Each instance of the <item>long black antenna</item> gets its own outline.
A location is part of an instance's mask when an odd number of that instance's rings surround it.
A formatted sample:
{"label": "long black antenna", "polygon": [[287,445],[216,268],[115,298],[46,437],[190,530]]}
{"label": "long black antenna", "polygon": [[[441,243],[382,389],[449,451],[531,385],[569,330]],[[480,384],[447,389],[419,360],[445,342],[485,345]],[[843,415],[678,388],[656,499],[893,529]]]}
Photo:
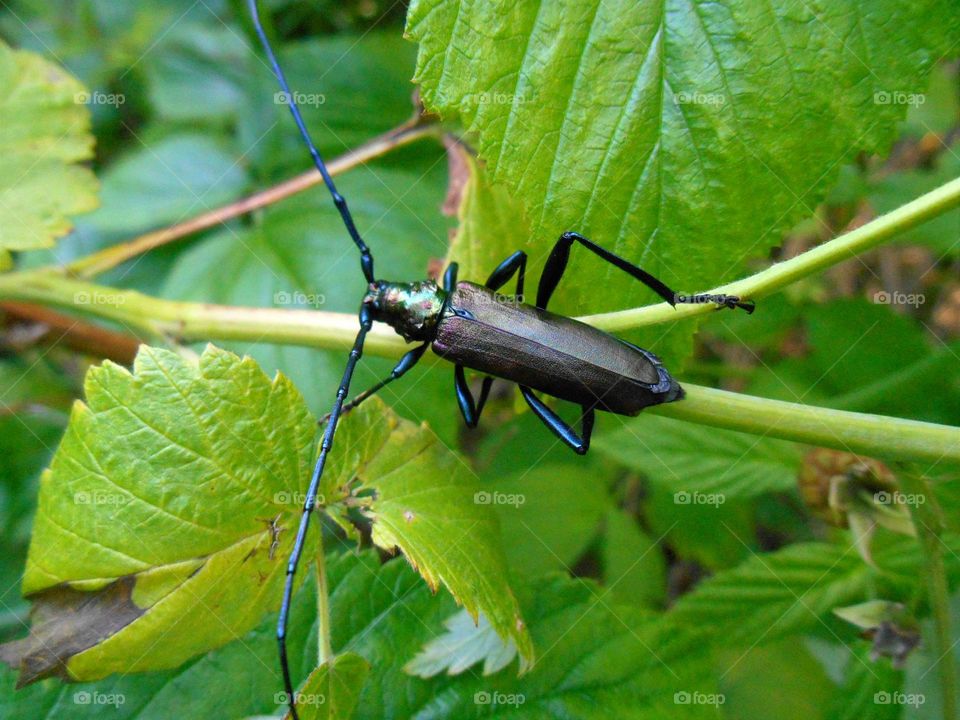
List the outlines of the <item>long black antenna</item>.
{"label": "long black antenna", "polygon": [[369,309],[365,304],[360,311],[360,329],[354,341],[323,437],[319,456],[308,488],[295,543],[287,564],[284,593],[277,625],[277,637],[281,667],[287,700],[292,720],[300,720],[295,705],[296,698],[290,673],[286,643],[286,637],[289,611],[294,587],[294,579],[298,563],[303,550],[311,515],[316,505],[319,485],[339,421],[355,367],[361,356],[365,337],[373,324]]}
{"label": "long black antenna", "polygon": [[260,19],[257,0],[248,0],[248,6],[255,29],[281,88],[295,122],[316,166],[322,177],[340,214],[345,226],[353,241],[361,252],[361,268],[368,283],[374,283],[373,258],[371,252],[359,234],[345,199],[338,191],[322,157],[312,141],[292,92],[268,39]]}
{"label": "long black antenna", "polygon": [[[276,634],[285,692],[292,720],[299,720],[296,704],[296,698],[290,671],[286,641],[289,614],[297,568],[305,543],[311,516],[316,506],[318,491],[327,458],[331,449],[355,368],[361,356],[366,335],[373,325],[369,306],[362,305],[359,316],[360,328],[349,356],[321,443],[319,456],[309,483],[294,545],[287,563],[284,592],[279,615]],[[260,20],[256,0],[247,0],[254,26],[280,85],[285,94],[292,115],[351,237],[361,253],[361,267],[367,282],[374,283],[372,255],[358,233],[345,199],[338,192],[320,154],[312,142],[283,72],[279,65]]]}

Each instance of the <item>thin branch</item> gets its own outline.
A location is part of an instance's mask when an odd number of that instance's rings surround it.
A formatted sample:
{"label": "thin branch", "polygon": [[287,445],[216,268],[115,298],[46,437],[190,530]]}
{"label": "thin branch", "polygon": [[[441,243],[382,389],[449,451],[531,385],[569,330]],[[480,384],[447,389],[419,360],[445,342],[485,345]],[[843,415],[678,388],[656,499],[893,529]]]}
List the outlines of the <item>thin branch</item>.
{"label": "thin branch", "polygon": [[[774,293],[803,278],[855,257],[907,230],[915,227],[960,205],[960,177],[912,201],[853,230],[786,261],[774,265],[749,277],[709,290],[713,294],[727,294],[740,296],[747,299],[757,299]],[[585,317],[583,321],[609,332],[625,330],[704,314],[714,310],[712,305],[679,305],[675,308],[665,303]]]}
{"label": "thin branch", "polygon": [[[313,169],[268,189],[169,227],[146,233],[130,241],[113,246],[79,259],[58,270],[70,276],[89,279],[149,251],[269,205],[322,183],[323,179],[317,170]],[[417,116],[412,120],[332,160],[327,164],[331,175],[337,175],[425,137],[439,137],[442,128],[433,121]]]}
{"label": "thin branch", "polygon": [[0,302],[0,310],[9,321],[27,322],[41,330],[32,337],[33,344],[61,344],[77,352],[108,359],[121,364],[128,365],[132,363],[139,345],[135,337],[103,328],[42,306],[27,303],[9,302]]}

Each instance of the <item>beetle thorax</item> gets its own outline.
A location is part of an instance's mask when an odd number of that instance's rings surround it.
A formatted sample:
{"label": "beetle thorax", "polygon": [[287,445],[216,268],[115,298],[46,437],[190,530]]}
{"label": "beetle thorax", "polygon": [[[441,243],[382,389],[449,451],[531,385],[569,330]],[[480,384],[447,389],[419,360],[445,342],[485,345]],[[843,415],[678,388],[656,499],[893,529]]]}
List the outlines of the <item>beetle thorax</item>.
{"label": "beetle thorax", "polygon": [[434,281],[420,281],[408,283],[393,283],[385,281],[377,281],[371,284],[362,302],[369,308],[374,319],[388,324],[394,328],[397,333],[409,341],[429,341],[433,339],[444,305],[446,294]]}

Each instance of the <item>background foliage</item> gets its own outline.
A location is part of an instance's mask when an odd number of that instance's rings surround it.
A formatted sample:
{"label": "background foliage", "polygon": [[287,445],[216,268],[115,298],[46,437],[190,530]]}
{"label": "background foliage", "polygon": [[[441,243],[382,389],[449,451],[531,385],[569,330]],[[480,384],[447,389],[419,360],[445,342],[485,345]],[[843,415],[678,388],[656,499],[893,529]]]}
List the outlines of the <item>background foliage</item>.
{"label": "background foliage", "polygon": [[[917,540],[878,531],[869,565],[856,551],[849,531],[827,526],[796,489],[808,447],[651,416],[600,419],[591,456],[575,459],[503,390],[497,393],[478,432],[462,430],[448,368],[431,364],[381,394],[397,419],[378,406],[345,426],[344,460],[330,480],[331,520],[358,522],[366,548],[360,552],[333,522],[325,527],[335,665],[310,678],[336,717],[607,717],[852,718],[943,717],[935,638]],[[293,86],[317,99],[303,108],[322,152],[334,157],[408,118],[415,73],[426,104],[478,149],[456,217],[441,211],[449,184],[447,152],[429,140],[400,150],[337,178],[383,271],[398,279],[421,277],[438,259],[453,257],[474,280],[519,246],[531,253],[533,278],[558,233],[577,228],[685,290],[700,290],[801,251],[957,176],[960,106],[953,2],[829,3],[564,3],[511,5],[418,2],[410,9],[378,2],[269,2],[274,34]],[[102,357],[43,342],[12,313],[5,320],[0,371],[0,514],[7,552],[0,561],[0,630],[4,639],[22,638],[28,605],[21,597],[29,540],[67,529],[152,553],[141,566],[64,540],[44,563],[32,552],[25,590],[167,567],[179,558],[238,552],[235,542],[248,542],[262,554],[233,581],[210,564],[206,581],[238,615],[222,627],[197,611],[188,587],[195,566],[163,569],[151,596],[181,603],[165,610],[187,622],[151,628],[166,645],[140,630],[84,663],[120,673],[75,686],[50,678],[15,692],[15,673],[0,671],[0,716],[91,718],[103,709],[83,698],[118,697],[117,718],[246,717],[276,712],[280,685],[273,636],[277,570],[292,537],[282,534],[274,563],[270,519],[295,510],[275,495],[301,488],[314,418],[328,409],[345,354],[261,343],[224,343],[229,352],[251,356],[266,375],[226,353],[205,354],[206,380],[186,397],[211,396],[195,427],[179,423],[187,410],[160,375],[191,376],[190,362],[161,350],[154,366],[141,354],[138,380],[113,365],[85,374]],[[99,201],[57,245],[15,254],[18,268],[65,262],[268,187],[307,168],[307,156],[253,44],[242,2],[43,2],[6,2],[0,33],[9,44],[41,55],[0,55],[5,119],[0,147],[12,148],[42,120],[55,155],[34,167],[28,153],[2,152],[7,179],[31,166],[25,205],[56,186],[37,222],[54,238],[67,216],[91,207],[91,173],[65,164],[90,157],[83,108],[89,109]],[[774,398],[956,425],[960,414],[960,212],[951,212],[882,249],[764,300],[755,316],[716,313],[701,325],[670,322],[630,336],[661,354],[687,380]],[[281,306],[298,293],[307,309],[353,312],[363,288],[355,257],[325,193],[316,189],[113,269],[99,281],[163,297],[257,307]],[[924,641],[900,669],[869,657],[870,641],[831,610],[873,598],[901,601],[918,617]],[[65,503],[95,489],[70,463],[90,441],[109,481],[157,493],[147,511],[115,524],[116,507],[85,515],[63,503],[49,516],[35,510],[42,471]],[[370,542],[403,548],[434,585],[445,584],[463,601],[487,577],[480,605],[503,633],[519,607],[512,641],[537,653],[536,669],[517,677],[518,661],[489,676],[474,662],[506,649],[484,625],[473,634],[446,590],[435,593],[403,559],[383,561]],[[573,314],[642,305],[650,297],[590,257],[575,254],[556,306]],[[316,589],[312,578],[298,592],[292,624],[295,675],[304,680],[317,664]],[[937,499],[949,531],[958,530],[958,476],[936,465]],[[451,535],[479,517],[484,520],[451,567],[430,531]],[[365,357],[354,384],[359,388],[386,374],[389,361]],[[221,485],[187,456],[197,449],[233,474]],[[951,579],[957,570],[956,540],[948,532],[940,538]],[[183,433],[167,439],[140,432],[156,420]],[[897,691],[924,696],[917,707],[881,701]],[[476,547],[487,565],[465,580],[463,570]],[[431,484],[430,502],[411,503],[419,479]],[[0,247],[23,251],[18,235],[2,233]],[[377,490],[380,506],[346,504]],[[434,525],[410,527],[409,508]],[[230,408],[235,392],[260,403]],[[508,500],[477,504],[474,491]],[[430,448],[426,460],[403,449]]]}

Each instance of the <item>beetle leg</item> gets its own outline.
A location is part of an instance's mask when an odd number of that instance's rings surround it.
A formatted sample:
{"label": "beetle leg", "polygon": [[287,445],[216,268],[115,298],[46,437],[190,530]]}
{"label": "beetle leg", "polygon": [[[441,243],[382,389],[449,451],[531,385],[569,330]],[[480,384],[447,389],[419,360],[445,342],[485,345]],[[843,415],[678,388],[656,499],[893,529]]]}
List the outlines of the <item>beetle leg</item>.
{"label": "beetle leg", "polygon": [[483,379],[479,399],[476,403],[466,381],[463,365],[457,364],[455,368],[455,387],[458,404],[467,426],[473,428],[477,426],[481,414],[488,397],[493,380],[489,375]]}
{"label": "beetle leg", "polygon": [[525,252],[521,251],[516,251],[507,258],[491,273],[484,285],[491,290],[497,290],[505,284],[512,277],[515,272],[517,274],[516,296],[521,297],[524,291],[524,284],[527,256]]}
{"label": "beetle leg", "polygon": [[[413,368],[420,359],[430,343],[425,343],[404,354],[388,376],[384,379],[359,394],[343,405],[342,414],[349,412],[385,386],[404,375],[408,371]],[[329,413],[319,421],[320,425],[326,424],[330,417]]]}
{"label": "beetle leg", "polygon": [[442,284],[445,292],[452,292],[455,288],[457,281],[458,267],[458,263],[450,263],[445,271]]}
{"label": "beetle leg", "polygon": [[689,296],[681,296],[660,280],[644,270],[577,233],[573,232],[565,232],[560,236],[547,261],[539,283],[536,307],[545,309],[567,266],[571,246],[576,241],[598,256],[640,281],[672,306],[678,303],[714,302],[723,307],[734,308],[739,307],[749,312],[753,312],[754,306],[752,302],[741,302],[739,297],[733,296],[704,294]]}
{"label": "beetle leg", "polygon": [[533,411],[546,426],[562,441],[578,454],[583,455],[588,451],[594,423],[594,409],[583,405],[583,413],[581,421],[581,436],[577,435],[575,431],[558,415],[539,399],[528,386],[520,386],[521,393]]}

